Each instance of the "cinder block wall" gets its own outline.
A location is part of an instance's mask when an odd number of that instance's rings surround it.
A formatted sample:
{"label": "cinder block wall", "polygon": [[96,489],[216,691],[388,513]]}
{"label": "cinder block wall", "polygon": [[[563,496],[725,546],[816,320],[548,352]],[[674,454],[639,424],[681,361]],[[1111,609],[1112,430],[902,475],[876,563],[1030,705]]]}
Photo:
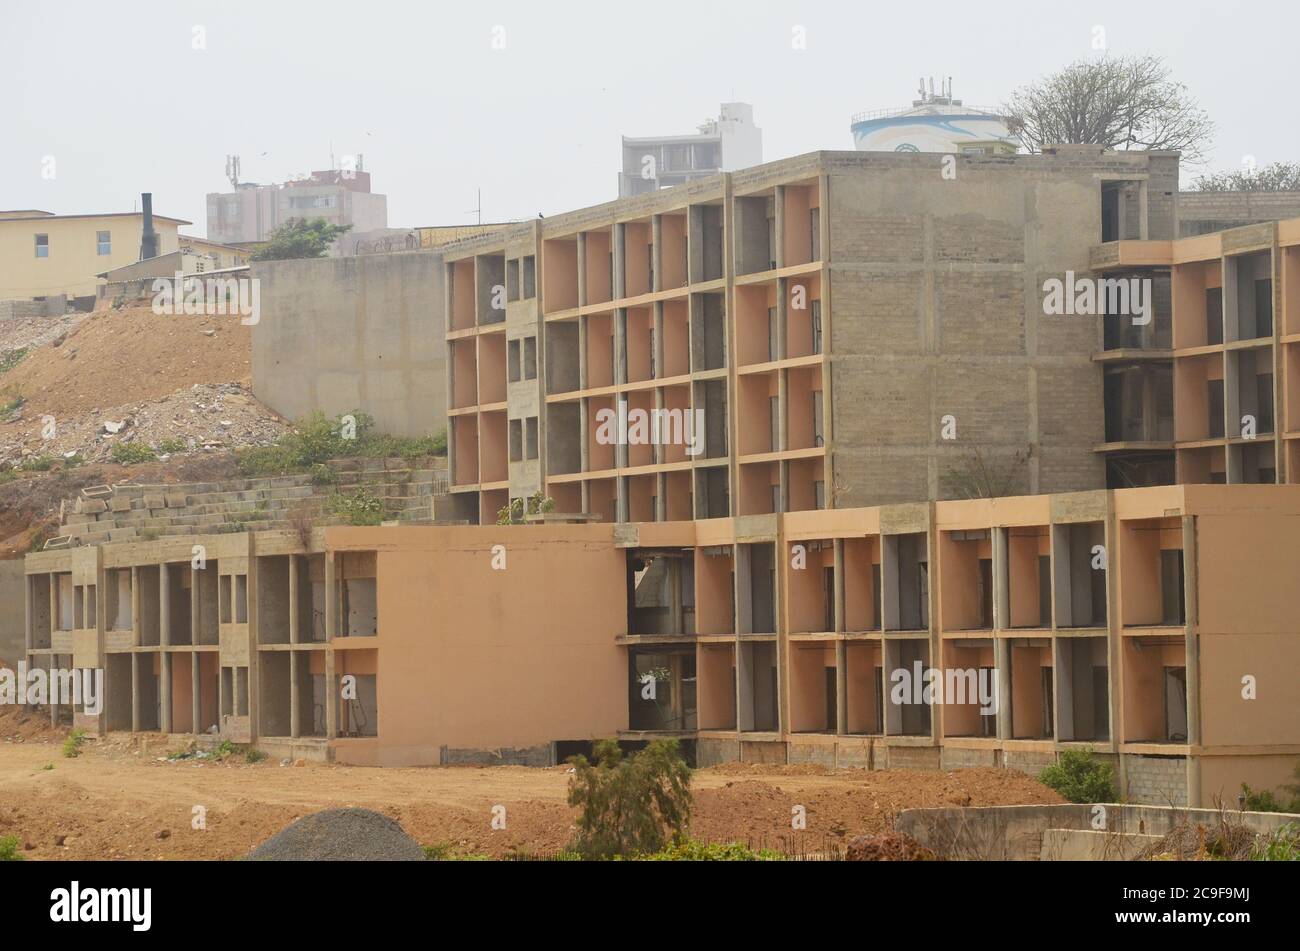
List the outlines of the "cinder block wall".
{"label": "cinder block wall", "polygon": [[253,328],[253,391],[258,398],[286,417],[296,418],[316,410],[331,416],[359,409],[373,416],[379,431],[412,437],[438,432],[446,426],[446,376],[440,256],[433,252],[418,251],[354,257],[254,263],[251,276],[260,281],[261,320]]}
{"label": "cinder block wall", "polygon": [[[1090,357],[1101,348],[1102,323],[1095,317],[1045,317],[1042,302],[1042,282],[1073,272],[1087,278],[1090,248],[1101,242],[1100,177],[1148,179],[1148,236],[1173,237],[1178,157],[1159,153],[1122,155],[1064,149],[1060,155],[1007,158],[958,157],[949,178],[943,175],[943,156],[827,155],[829,220],[834,502],[836,508],[948,497],[951,474],[970,468],[976,450],[989,468],[1008,477],[998,494],[1029,494],[1096,489],[1105,486],[1104,464],[1092,448],[1104,441],[1103,379]],[[956,439],[944,439],[943,419],[952,416]]]}

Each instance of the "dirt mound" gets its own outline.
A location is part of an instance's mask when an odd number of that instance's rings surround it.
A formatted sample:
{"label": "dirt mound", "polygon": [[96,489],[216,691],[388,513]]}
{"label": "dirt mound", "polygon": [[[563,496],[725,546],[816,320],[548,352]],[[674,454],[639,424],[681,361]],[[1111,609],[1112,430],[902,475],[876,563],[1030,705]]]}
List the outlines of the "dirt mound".
{"label": "dirt mound", "polygon": [[26,420],[48,414],[62,421],[106,408],[157,400],[198,383],[248,382],[251,377],[251,327],[240,324],[238,317],[154,315],[148,306],[97,310],[67,333],[65,338],[33,351],[0,378],[0,392],[27,400],[21,411]]}
{"label": "dirt mound", "polygon": [[855,836],[846,843],[845,857],[847,861],[935,861],[938,856],[931,850],[923,847],[914,838],[902,833],[888,833],[875,836]]}
{"label": "dirt mound", "polygon": [[373,811],[359,808],[343,808],[323,811],[299,819],[252,851],[247,859],[266,861],[340,861],[351,860],[374,861],[419,861],[424,859],[423,849],[393,820]]}

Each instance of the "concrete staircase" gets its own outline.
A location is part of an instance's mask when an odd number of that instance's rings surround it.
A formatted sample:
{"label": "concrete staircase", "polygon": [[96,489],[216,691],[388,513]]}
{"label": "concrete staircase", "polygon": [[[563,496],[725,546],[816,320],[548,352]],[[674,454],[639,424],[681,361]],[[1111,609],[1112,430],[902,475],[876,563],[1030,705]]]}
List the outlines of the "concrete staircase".
{"label": "concrete staircase", "polygon": [[386,518],[404,523],[432,523],[448,507],[445,459],[429,457],[413,460],[399,458],[334,460],[329,463],[337,482],[315,485],[308,474],[227,480],[222,482],[157,485],[120,484],[86,487],[76,499],[62,502],[60,534],[46,543],[46,550],[134,540],[151,540],[162,536],[295,529],[298,521],[309,516],[315,525],[342,524],[345,519],[326,513],[326,502],[332,493],[350,495],[362,487],[384,503]]}

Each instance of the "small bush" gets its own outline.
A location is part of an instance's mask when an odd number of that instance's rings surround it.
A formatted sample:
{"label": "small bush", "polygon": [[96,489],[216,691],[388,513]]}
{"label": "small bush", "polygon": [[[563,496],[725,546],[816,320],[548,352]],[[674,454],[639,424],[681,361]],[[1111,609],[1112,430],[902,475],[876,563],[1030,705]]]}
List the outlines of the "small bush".
{"label": "small bush", "polygon": [[133,465],[156,460],[156,455],[153,449],[146,444],[137,442],[118,442],[111,448],[110,455],[114,462],[121,465]]}
{"label": "small bush", "polygon": [[312,464],[309,470],[311,484],[317,486],[335,485],[340,480],[337,471],[332,467],[323,463]]}
{"label": "small bush", "polygon": [[1289,823],[1270,835],[1257,837],[1251,853],[1251,859],[1257,861],[1300,861],[1300,823]]}
{"label": "small bush", "polygon": [[441,842],[436,844],[422,846],[427,861],[490,861],[491,857],[486,854],[462,852],[458,851],[451,842]]}
{"label": "small bush", "polygon": [[43,455],[32,457],[26,460],[22,464],[23,471],[44,472],[50,471],[57,461],[55,457],[43,454]]}
{"label": "small bush", "polygon": [[6,351],[0,355],[0,374],[4,373],[14,368],[29,352],[28,348],[24,347]]}
{"label": "small bush", "polygon": [[335,492],[326,500],[326,510],[331,514],[343,517],[351,526],[378,526],[385,518],[385,508],[382,500],[365,488],[359,488],[350,495]]}
{"label": "small bush", "polygon": [[331,419],[318,411],[297,421],[292,431],[281,438],[274,445],[240,450],[237,454],[237,462],[242,473],[249,477],[315,472],[317,467],[331,459],[364,457],[369,458],[401,457],[409,460],[429,455],[440,455],[446,452],[446,431],[434,436],[404,437],[374,432],[372,416],[358,411],[349,414],[356,425],[345,425],[344,415]]}
{"label": "small bush", "polygon": [[9,861],[25,861],[24,857],[19,852],[19,840],[17,836],[0,837],[0,862]]}
{"label": "small bush", "polygon": [[74,758],[79,756],[82,746],[85,741],[86,733],[84,729],[80,728],[75,728],[71,732],[62,745],[62,756],[69,758]]}
{"label": "small bush", "polygon": [[722,844],[702,842],[694,839],[685,839],[679,842],[672,843],[657,852],[642,856],[643,860],[652,861],[765,861],[782,859],[780,853],[770,850],[754,850],[747,845],[735,842]]}
{"label": "small bush", "polygon": [[497,513],[497,525],[521,524],[526,521],[525,506],[527,515],[545,514],[555,511],[556,504],[553,499],[544,496],[540,490],[526,501],[520,498],[512,499],[507,505],[500,508]]}
{"label": "small bush", "polygon": [[185,452],[188,448],[188,443],[183,439],[176,437],[171,437],[159,441],[158,446],[158,452],[164,454],[170,455]]}
{"label": "small bush", "polygon": [[1067,750],[1062,752],[1057,763],[1043,769],[1038,776],[1038,781],[1055,790],[1070,802],[1081,803],[1115,802],[1118,798],[1112,767],[1094,757],[1091,748],[1083,750]]}
{"label": "small bush", "polygon": [[567,760],[576,769],[569,783],[568,804],[580,808],[574,850],[585,858],[629,857],[660,852],[668,841],[682,842],[688,824],[692,798],[690,788],[691,771],[682,759],[676,739],[653,740],[646,748],[625,758],[616,740],[600,740],[594,746],[595,765],[580,755]]}
{"label": "small bush", "polygon": [[249,748],[245,755],[246,762],[250,764],[254,764],[268,759],[268,754],[260,750]]}

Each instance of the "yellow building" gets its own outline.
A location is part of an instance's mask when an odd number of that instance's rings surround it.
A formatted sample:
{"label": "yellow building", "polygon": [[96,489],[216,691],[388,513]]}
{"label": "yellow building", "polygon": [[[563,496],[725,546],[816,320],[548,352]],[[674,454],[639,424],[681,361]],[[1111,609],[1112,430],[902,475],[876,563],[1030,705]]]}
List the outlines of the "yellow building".
{"label": "yellow building", "polygon": [[[0,211],[0,300],[41,298],[63,294],[72,297],[90,297],[96,293],[97,274],[138,261],[143,229],[143,214],[138,212],[94,215],[55,215],[44,210]],[[158,254],[179,250],[178,227],[192,222],[154,214],[153,221],[159,236]]]}

